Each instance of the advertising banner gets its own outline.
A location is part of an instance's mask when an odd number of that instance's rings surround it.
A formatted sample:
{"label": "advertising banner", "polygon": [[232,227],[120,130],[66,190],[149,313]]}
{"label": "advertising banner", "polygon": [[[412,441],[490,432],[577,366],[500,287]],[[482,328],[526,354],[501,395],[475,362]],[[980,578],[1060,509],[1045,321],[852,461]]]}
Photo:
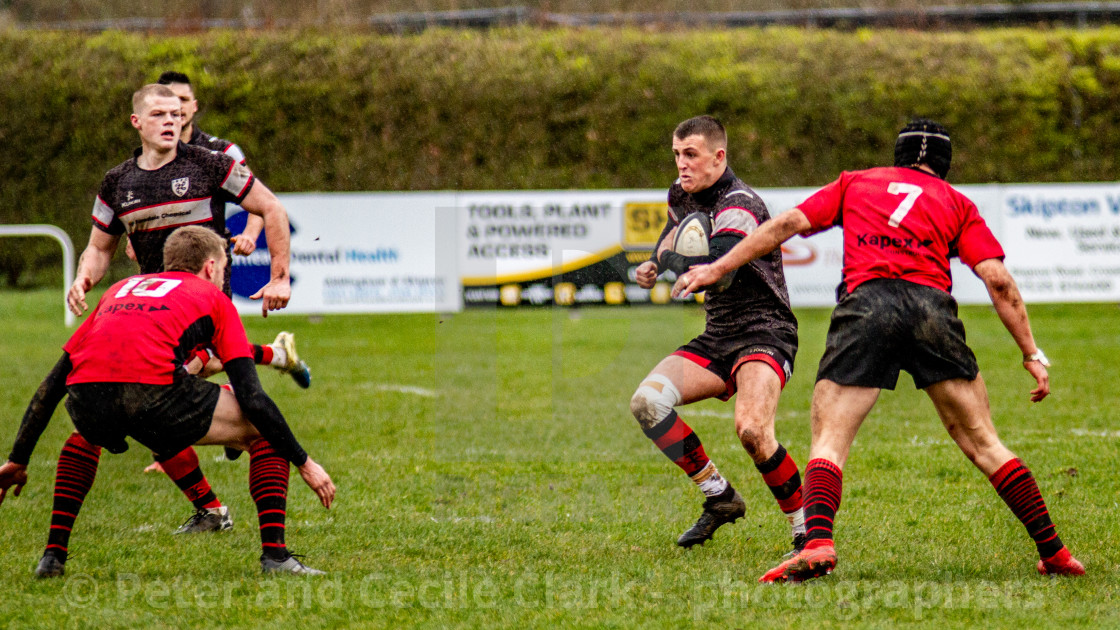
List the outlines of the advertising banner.
{"label": "advertising banner", "polygon": [[[460,229],[464,235],[460,261],[466,305],[556,305],[671,303],[670,290],[676,277],[671,271],[663,275],[652,290],[643,289],[636,284],[636,268],[649,258],[666,222],[666,189],[607,191],[488,192],[460,194]],[[793,306],[824,306],[834,304],[842,262],[842,235],[838,229],[806,239],[795,237],[782,248]],[[772,212],[788,209],[806,198],[814,188],[758,190]]]}
{"label": "advertising banner", "polygon": [[[284,313],[445,312],[468,306],[669,304],[674,274],[666,272],[652,290],[641,289],[634,280],[637,267],[648,259],[666,221],[666,190],[644,190],[400,193],[281,194],[290,215],[293,297]],[[1108,184],[1059,184],[1050,185],[965,185],[957,187],[973,201],[1006,251],[1006,262],[1027,302],[1120,301],[1120,186]],[[794,237],[782,247],[791,304],[796,307],[833,306],[843,266],[843,231],[837,228],[806,238]],[[269,279],[269,259],[263,233],[254,254],[232,260],[235,301],[244,313],[260,310],[248,297]],[[971,270],[953,259],[953,294],[961,304],[988,304],[987,290]],[[816,189],[757,189],[774,216],[801,203]],[[243,230],[246,214],[238,209],[227,221],[233,234]]]}
{"label": "advertising banner", "polygon": [[1006,263],[1027,302],[1085,302],[1120,301],[1120,185],[1049,185],[1020,185],[1004,187],[1001,202],[1001,232],[997,234],[1006,251]]}
{"label": "advertising banner", "polygon": [[621,191],[528,191],[460,193],[458,199],[461,238],[459,266],[467,305],[489,305],[606,303],[610,291],[611,303],[624,303],[620,295],[615,294],[625,279],[625,259],[621,242],[622,209],[627,200],[641,192]]}
{"label": "advertising banner", "polygon": [[[310,193],[278,195],[288,211],[291,228],[291,271],[292,297],[288,307],[277,313],[452,312],[462,309],[462,296],[457,265],[457,216],[453,194],[423,194]],[[241,313],[260,313],[260,303],[247,299],[270,279],[270,259],[263,231],[253,255],[232,257],[234,301]],[[229,230],[236,235],[244,229],[247,213],[240,211],[228,217]]]}

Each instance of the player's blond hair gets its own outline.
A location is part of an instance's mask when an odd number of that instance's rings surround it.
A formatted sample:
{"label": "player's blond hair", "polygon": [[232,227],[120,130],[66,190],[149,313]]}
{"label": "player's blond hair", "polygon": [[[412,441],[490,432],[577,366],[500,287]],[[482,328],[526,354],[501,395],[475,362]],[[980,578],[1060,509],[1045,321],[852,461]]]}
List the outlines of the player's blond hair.
{"label": "player's blond hair", "polygon": [[132,101],[133,113],[139,115],[144,106],[146,99],[151,96],[178,98],[174,92],[166,85],[156,84],[146,84],[135,92],[132,97]]}
{"label": "player's blond hair", "polygon": [[192,273],[199,273],[209,259],[222,260],[225,254],[225,241],[215,232],[207,228],[199,226],[186,226],[176,229],[165,243],[163,251],[163,265],[165,271],[182,271]]}

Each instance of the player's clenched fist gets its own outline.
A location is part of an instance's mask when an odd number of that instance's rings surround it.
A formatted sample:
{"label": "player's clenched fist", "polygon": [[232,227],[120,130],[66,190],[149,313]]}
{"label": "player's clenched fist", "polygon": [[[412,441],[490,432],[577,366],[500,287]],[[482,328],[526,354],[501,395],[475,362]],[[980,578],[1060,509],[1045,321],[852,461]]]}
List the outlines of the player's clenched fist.
{"label": "player's clenched fist", "polygon": [[656,281],[658,274],[657,265],[652,261],[646,261],[640,265],[636,270],[636,281],[639,286],[644,289],[649,289],[653,287]]}
{"label": "player's clenched fist", "polygon": [[256,249],[255,239],[240,234],[232,237],[231,240],[233,254],[244,256],[247,256],[253,253]]}

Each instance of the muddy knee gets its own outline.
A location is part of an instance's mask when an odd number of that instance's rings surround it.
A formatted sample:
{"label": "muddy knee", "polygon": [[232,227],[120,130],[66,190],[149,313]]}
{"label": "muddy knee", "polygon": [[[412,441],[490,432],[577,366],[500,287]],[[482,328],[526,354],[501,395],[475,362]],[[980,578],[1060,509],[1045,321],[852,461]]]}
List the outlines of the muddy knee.
{"label": "muddy knee", "polygon": [[651,428],[669,416],[675,406],[681,402],[681,395],[669,378],[659,374],[654,374],[647,377],[640,385],[631,398],[630,409],[635,418],[643,430]]}
{"label": "muddy knee", "polygon": [[747,452],[753,456],[759,453],[763,445],[764,433],[754,426],[748,425],[737,426],[738,436],[742,445]]}

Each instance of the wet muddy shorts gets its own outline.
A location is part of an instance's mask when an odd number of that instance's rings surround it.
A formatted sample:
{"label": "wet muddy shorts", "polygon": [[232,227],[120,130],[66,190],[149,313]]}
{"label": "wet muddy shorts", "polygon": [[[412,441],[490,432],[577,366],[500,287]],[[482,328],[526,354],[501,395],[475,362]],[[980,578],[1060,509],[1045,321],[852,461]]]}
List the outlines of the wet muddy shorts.
{"label": "wet muddy shorts", "polygon": [[843,295],[832,315],[824,354],[819,365],[817,380],[829,380],[842,385],[870,387],[894,390],[901,369],[910,373],[918,389],[952,378],[975,379],[979,371],[975,356],[966,343],[964,327],[958,316],[957,303],[948,292],[898,279],[878,279],[863,283],[852,292]]}
{"label": "wet muddy shorts", "polygon": [[168,386],[133,383],[82,383],[69,386],[66,405],[75,426],[85,439],[114,453],[124,452],[128,448],[124,438],[128,435],[158,455],[171,456],[200,441],[209,430],[220,393],[219,385],[197,377],[184,375]]}

